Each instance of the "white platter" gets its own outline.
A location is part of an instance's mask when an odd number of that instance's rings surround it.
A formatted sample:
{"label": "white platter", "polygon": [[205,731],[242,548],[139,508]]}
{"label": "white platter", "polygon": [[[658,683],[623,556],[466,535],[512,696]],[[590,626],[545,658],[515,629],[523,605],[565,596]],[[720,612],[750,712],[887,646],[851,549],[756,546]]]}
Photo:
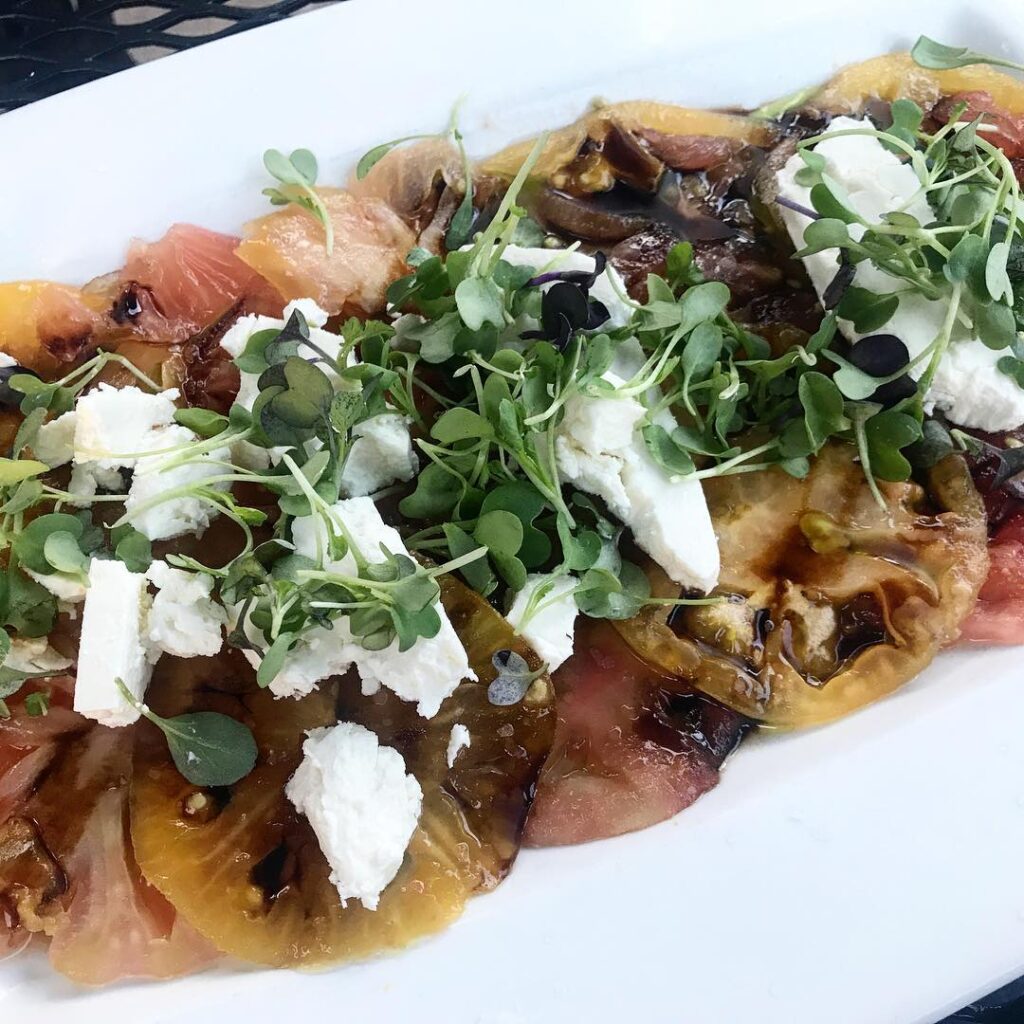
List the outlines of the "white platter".
{"label": "white platter", "polygon": [[[824,730],[748,742],[728,766],[720,787],[673,821],[636,835],[577,848],[525,853],[506,885],[476,902],[450,931],[403,954],[316,975],[225,970],[168,985],[81,992],[52,975],[42,957],[25,957],[0,965],[0,1019],[43,1021],[275,1022],[334,1019],[382,1024],[541,1024],[561,1020],[662,1020],[701,1024],[916,1024],[937,1018],[1024,972],[1024,708],[1020,651],[992,650],[949,653],[898,696]],[[463,118],[473,150],[481,153],[525,132],[569,120],[595,94],[616,98],[654,97],[698,105],[753,104],[825,76],[842,63],[908,45],[918,33],[1024,57],[1024,10],[1016,0],[986,3],[861,0],[856,4],[733,2],[518,0],[514,3],[356,1],[253,31],[97,82],[0,117],[0,280],[33,276],[79,281],[118,265],[130,235],[156,236],[177,219],[229,230],[263,209],[261,151],[307,145],[320,155],[324,180],[341,180],[355,155],[381,140],[442,125],[455,98],[467,95]]]}

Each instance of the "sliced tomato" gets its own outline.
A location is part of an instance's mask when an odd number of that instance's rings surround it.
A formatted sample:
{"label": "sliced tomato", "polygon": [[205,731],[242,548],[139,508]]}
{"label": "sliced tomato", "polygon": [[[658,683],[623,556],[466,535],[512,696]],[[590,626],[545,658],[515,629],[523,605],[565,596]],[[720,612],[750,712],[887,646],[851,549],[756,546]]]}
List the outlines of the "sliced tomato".
{"label": "sliced tomato", "polygon": [[688,134],[669,134],[652,129],[642,129],[640,134],[655,155],[670,167],[682,171],[706,170],[725,161],[739,151],[743,145],[742,140],[735,138]]}
{"label": "sliced tomato", "polygon": [[53,372],[64,362],[75,359],[90,346],[94,333],[104,321],[104,299],[78,289],[43,281],[20,281],[0,284],[0,350],[14,358],[21,365],[42,373]]}
{"label": "sliced tomato", "polygon": [[447,185],[458,184],[461,192],[462,164],[458,151],[448,140],[428,139],[411,146],[396,148],[376,164],[361,181],[353,176],[348,185],[349,191],[358,198],[369,198],[381,200],[394,211],[418,234],[430,223],[436,211],[441,194]]}
{"label": "sliced tomato", "polygon": [[675,679],[641,663],[611,624],[583,618],[577,627],[575,655],[555,674],[558,719],[552,752],[542,774],[527,828],[527,843],[536,846],[561,845],[608,837],[647,827],[675,815],[717,784],[720,766],[739,741],[747,720]]}
{"label": "sliced tomato", "polygon": [[127,830],[127,785],[101,792],[80,838],[62,864],[74,886],[67,909],[56,924],[50,949],[50,961],[58,971],[84,984],[99,985],[126,978],[166,979],[202,970],[221,955],[183,920],[161,894],[144,880],[134,859]]}
{"label": "sliced tomato", "polygon": [[[522,702],[507,708],[490,704],[486,688],[496,674],[490,659],[498,649],[518,649],[534,668],[540,661],[485,600],[450,577],[443,584],[443,601],[480,681],[465,681],[430,721],[385,689],[364,698],[356,676],[324,681],[317,691],[300,700],[277,700],[254,684],[251,669],[235,650],[209,659],[160,659],[147,698],[163,716],[187,710],[218,710],[250,723],[261,753],[253,772],[229,788],[200,789],[181,778],[155,728],[143,727],[136,751],[131,823],[134,846],[145,874],[189,921],[221,949],[241,959],[273,966],[322,966],[399,947],[443,928],[458,916],[469,896],[495,887],[512,867],[540,770],[550,749],[554,723],[554,692],[546,675],[536,679]],[[400,752],[423,789],[423,811],[398,875],[382,893],[378,909],[372,912],[353,899],[343,907],[314,833],[287,798],[283,788],[299,762],[306,731],[340,721],[359,721]],[[473,741],[450,768],[445,757],[451,729],[457,721],[467,726]]]}
{"label": "sliced tomato", "polygon": [[1019,514],[1001,527],[994,537],[989,551],[991,563],[989,574],[980,591],[978,603],[962,629],[962,639],[967,642],[1014,645],[1024,643],[1024,514]]}
{"label": "sliced tomato", "polygon": [[946,124],[954,113],[964,107],[957,117],[959,121],[970,122],[980,117],[988,128],[979,135],[1001,149],[1010,160],[1024,157],[1024,116],[1011,114],[997,103],[988,91],[968,91],[948,96],[939,101],[931,111],[931,117],[941,124]]}
{"label": "sliced tomato", "polygon": [[234,306],[239,305],[239,312],[279,315],[283,304],[280,295],[263,277],[234,254],[240,240],[236,237],[185,224],[176,224],[158,241],[150,243],[135,240],[120,275],[120,284],[131,292],[120,300],[125,308],[114,310],[120,322],[129,322],[150,340],[182,341],[212,323]]}
{"label": "sliced tomato", "polygon": [[28,685],[18,699],[7,700],[10,718],[0,719],[0,825],[18,810],[29,796],[36,781],[55,755],[61,738],[87,729],[87,721],[70,709],[70,687],[74,684],[69,676],[47,681],[46,687],[51,697],[51,706],[46,716],[29,716],[24,710],[24,696],[32,690],[44,687]]}
{"label": "sliced tomato", "polygon": [[357,197],[345,190],[324,188],[318,191],[333,225],[333,250],[327,251],[323,226],[310,212],[292,205],[248,224],[245,241],[237,248],[237,257],[272,283],[286,300],[309,296],[332,315],[348,310],[370,314],[383,310],[386,286],[406,271],[405,258],[415,243],[415,234],[382,199]]}
{"label": "sliced tomato", "polygon": [[[890,693],[919,673],[943,646],[952,643],[973,607],[988,568],[985,510],[962,458],[951,456],[930,471],[925,487],[913,482],[879,484],[887,506],[882,510],[870,493],[853,447],[832,443],[820,452],[807,476],[800,481],[779,469],[707,480],[707,495],[721,550],[720,604],[680,607],[666,624],[664,612],[650,607],[631,620],[615,623],[635,651],[651,664],[692,681],[696,688],[768,727],[804,728],[834,720]],[[664,578],[655,578],[657,592],[666,592]]]}
{"label": "sliced tomato", "polygon": [[54,756],[45,777],[22,810],[0,825],[0,907],[4,908],[9,942],[22,940],[24,932],[51,935],[51,961],[56,969],[82,984],[102,984],[126,977],[165,978],[198,969],[214,961],[217,953],[179,918],[171,906],[142,879],[127,836],[127,788],[131,762],[132,731],[92,727],[82,735],[63,742]]}

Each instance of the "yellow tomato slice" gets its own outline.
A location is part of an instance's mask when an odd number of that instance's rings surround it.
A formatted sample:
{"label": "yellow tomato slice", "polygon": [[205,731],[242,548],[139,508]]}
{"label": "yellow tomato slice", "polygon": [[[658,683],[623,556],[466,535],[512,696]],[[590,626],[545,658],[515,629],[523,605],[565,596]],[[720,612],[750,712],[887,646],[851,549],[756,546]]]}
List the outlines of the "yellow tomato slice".
{"label": "yellow tomato slice", "polygon": [[[772,139],[772,128],[767,123],[746,117],[712,110],[702,110],[651,101],[627,101],[603,106],[584,115],[574,123],[551,133],[531,173],[533,177],[549,180],[575,159],[586,138],[599,135],[605,122],[611,120],[631,129],[652,129],[666,134],[709,136],[731,138],[755,144],[767,144]],[[536,140],[530,139],[510,146],[481,162],[478,168],[482,174],[506,178],[514,177],[531,152]]]}
{"label": "yellow tomato slice", "polygon": [[[478,682],[464,682],[434,719],[420,719],[414,707],[385,690],[366,699],[354,675],[322,684],[320,690],[301,700],[278,700],[255,686],[250,669],[236,656],[179,661],[163,658],[146,699],[163,715],[202,709],[223,710],[251,724],[261,753],[253,773],[227,789],[203,790],[188,783],[175,769],[162,738],[152,729],[142,734],[136,754],[132,804],[132,834],[141,870],[198,932],[224,951],[248,961],[275,966],[318,966],[398,947],[440,929],[459,915],[469,895],[495,887],[508,871],[516,853],[537,778],[551,745],[555,722],[553,688],[545,675],[538,679],[521,704],[499,708],[487,702],[487,684],[495,677],[490,657],[498,649],[515,648],[536,668],[538,659],[481,597],[451,578],[443,585],[445,607],[468,651]],[[355,899],[342,906],[313,832],[286,798],[283,787],[299,762],[305,731],[340,720],[358,721],[378,734],[381,743],[397,747],[424,791],[423,813],[398,875],[383,892],[377,911],[368,911]],[[450,769],[445,761],[448,738],[455,721],[467,725],[473,741]]]}
{"label": "yellow tomato slice", "polygon": [[700,690],[764,725],[782,728],[811,726],[836,719],[897,689],[923,669],[942,646],[957,638],[959,625],[972,610],[988,567],[985,511],[962,458],[950,457],[932,471],[927,491],[916,483],[879,484],[887,500],[884,511],[873,500],[851,446],[832,444],[821,452],[804,481],[775,470],[708,480],[707,495],[723,555],[719,594],[729,599],[718,605],[681,608],[669,624],[653,608],[618,627],[639,655],[663,670],[687,679]]}
{"label": "yellow tomato slice", "polygon": [[1024,114],[1024,82],[985,65],[972,65],[963,68],[939,71],[919,67],[907,53],[895,53],[874,58],[842,68],[812,99],[813,105],[827,111],[839,113],[859,110],[865,100],[875,97],[888,101],[900,98],[910,99],[927,108],[944,96],[973,91],[988,91],[997,105],[1011,114]]}

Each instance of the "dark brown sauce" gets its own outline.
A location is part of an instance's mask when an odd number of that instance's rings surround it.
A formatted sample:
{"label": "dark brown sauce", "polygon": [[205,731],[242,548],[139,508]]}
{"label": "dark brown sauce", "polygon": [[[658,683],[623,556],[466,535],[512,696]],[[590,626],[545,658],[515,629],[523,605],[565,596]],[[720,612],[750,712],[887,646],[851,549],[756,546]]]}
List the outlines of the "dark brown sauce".
{"label": "dark brown sauce", "polygon": [[880,603],[876,595],[866,593],[859,595],[838,610],[838,636],[835,649],[835,658],[839,666],[844,665],[863,651],[873,646],[887,642],[889,637]]}
{"label": "dark brown sauce", "polygon": [[674,754],[696,756],[717,768],[739,743],[749,724],[734,712],[723,707],[713,700],[694,691],[684,692],[655,686],[644,703],[636,723],[637,734],[640,738]]}
{"label": "dark brown sauce", "polygon": [[286,892],[295,879],[298,867],[298,861],[286,842],[282,841],[266,855],[251,869],[250,878],[254,886],[262,892],[265,908],[268,909],[280,896]]}

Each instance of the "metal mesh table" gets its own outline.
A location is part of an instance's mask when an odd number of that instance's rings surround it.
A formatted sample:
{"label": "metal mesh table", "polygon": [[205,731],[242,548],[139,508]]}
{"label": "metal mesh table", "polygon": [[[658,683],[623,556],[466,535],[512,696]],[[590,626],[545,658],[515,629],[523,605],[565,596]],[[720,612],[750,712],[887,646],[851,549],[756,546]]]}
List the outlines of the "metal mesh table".
{"label": "metal mesh table", "polygon": [[[337,0],[0,0],[0,113],[131,66],[250,28],[328,5]],[[946,1019],[945,1024],[1024,1024],[1024,977]]]}

